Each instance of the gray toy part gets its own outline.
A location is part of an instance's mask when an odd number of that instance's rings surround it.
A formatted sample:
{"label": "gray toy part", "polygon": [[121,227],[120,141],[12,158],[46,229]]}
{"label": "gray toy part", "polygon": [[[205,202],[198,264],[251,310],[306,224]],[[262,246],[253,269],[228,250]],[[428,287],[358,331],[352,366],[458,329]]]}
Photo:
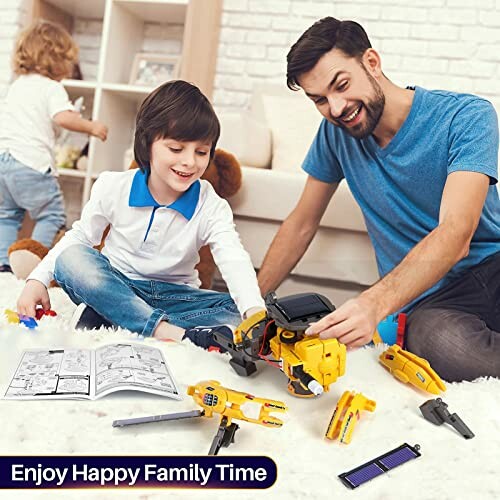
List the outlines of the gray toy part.
{"label": "gray toy part", "polygon": [[448,405],[439,398],[435,399],[429,400],[420,406],[420,409],[425,419],[436,425],[442,425],[443,423],[447,423],[454,427],[465,439],[470,439],[474,437],[474,434],[456,413],[452,414],[447,410]]}
{"label": "gray toy part", "polygon": [[178,420],[191,418],[200,417],[204,415],[204,410],[191,410],[193,411],[182,412],[167,414],[151,416],[134,418],[118,420],[113,421],[112,426],[115,427],[120,427],[153,422],[166,421]]}

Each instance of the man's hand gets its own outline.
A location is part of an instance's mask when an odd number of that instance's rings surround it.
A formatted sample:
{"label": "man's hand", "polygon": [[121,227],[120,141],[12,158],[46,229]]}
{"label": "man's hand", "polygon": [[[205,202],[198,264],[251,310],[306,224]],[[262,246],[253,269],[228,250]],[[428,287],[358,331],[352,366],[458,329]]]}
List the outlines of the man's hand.
{"label": "man's hand", "polygon": [[306,331],[306,335],[319,334],[320,338],[324,339],[331,338],[336,338],[342,343],[351,348],[363,346],[371,341],[378,325],[376,304],[366,297],[361,295],[353,299],[350,299],[337,309],[320,320],[311,324]]}
{"label": "man's hand", "polygon": [[17,313],[25,316],[35,317],[37,305],[41,305],[44,310],[49,310],[51,306],[49,295],[47,289],[44,284],[39,281],[31,279],[33,280],[28,280],[17,302]]}
{"label": "man's hand", "polygon": [[96,137],[102,140],[102,141],[106,141],[108,132],[108,127],[101,122],[97,121],[93,121],[91,127],[91,135]]}

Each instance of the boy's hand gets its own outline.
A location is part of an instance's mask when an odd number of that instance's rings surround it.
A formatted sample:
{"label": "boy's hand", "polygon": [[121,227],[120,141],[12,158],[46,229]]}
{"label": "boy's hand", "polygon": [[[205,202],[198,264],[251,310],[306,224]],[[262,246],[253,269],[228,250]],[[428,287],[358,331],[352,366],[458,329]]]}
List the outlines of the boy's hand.
{"label": "boy's hand", "polygon": [[49,295],[47,289],[44,284],[39,281],[31,279],[33,280],[28,280],[17,302],[17,313],[31,317],[35,317],[36,313],[36,306],[41,305],[44,310],[49,310],[51,306]]}
{"label": "boy's hand", "polygon": [[93,121],[92,123],[91,130],[91,135],[97,137],[103,141],[106,141],[108,132],[108,127],[101,122],[97,121]]}

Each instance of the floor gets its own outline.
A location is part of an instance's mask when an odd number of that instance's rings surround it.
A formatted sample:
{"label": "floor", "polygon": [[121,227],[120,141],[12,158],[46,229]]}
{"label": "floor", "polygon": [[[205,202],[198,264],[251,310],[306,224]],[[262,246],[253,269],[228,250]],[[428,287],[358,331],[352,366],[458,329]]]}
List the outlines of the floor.
{"label": "floor", "polygon": [[[221,450],[220,455],[266,455],[277,462],[278,480],[270,489],[261,491],[241,490],[107,490],[101,489],[62,491],[2,491],[0,498],[31,499],[55,497],[76,499],[139,498],[143,499],[180,498],[221,499],[289,498],[426,499],[500,499],[500,453],[500,380],[479,380],[472,383],[449,384],[443,396],[451,413],[456,412],[477,436],[467,441],[448,426],[436,426],[423,419],[418,406],[435,396],[421,392],[394,379],[377,361],[381,348],[361,349],[348,354],[345,375],[332,384],[329,392],[314,400],[297,399],[286,392],[286,378],[279,370],[261,364],[257,374],[249,378],[238,377],[230,368],[227,355],[206,352],[186,342],[178,344],[144,340],[126,331],[70,332],[68,322],[74,307],[59,288],[49,292],[58,317],[41,319],[37,331],[28,331],[23,326],[8,324],[5,317],[0,316],[0,390],[4,391],[23,351],[27,348],[73,346],[94,348],[105,343],[131,341],[154,345],[163,351],[183,395],[188,385],[207,379],[219,380],[225,386],[262,397],[283,401],[289,407],[283,427],[274,430],[242,421],[233,446]],[[0,447],[3,455],[38,455],[51,454],[78,455],[206,455],[217,426],[217,420],[166,422],[121,429],[112,428],[111,423],[114,419],[190,410],[198,408],[189,395],[178,401],[140,393],[112,394],[96,401],[0,401]],[[337,476],[404,443],[420,444],[422,456],[352,491],[346,489]],[[325,440],[324,434],[337,401],[345,390],[360,392],[377,403],[375,413],[363,412],[355,428],[351,444],[345,445]],[[15,308],[15,300],[23,285],[12,277],[0,276],[0,308]]]}

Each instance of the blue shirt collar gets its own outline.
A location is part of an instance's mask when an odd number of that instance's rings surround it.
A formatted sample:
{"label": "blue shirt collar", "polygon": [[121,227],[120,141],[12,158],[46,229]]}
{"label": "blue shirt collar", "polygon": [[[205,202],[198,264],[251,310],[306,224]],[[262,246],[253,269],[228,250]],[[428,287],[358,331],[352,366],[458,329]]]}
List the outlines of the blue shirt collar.
{"label": "blue shirt collar", "polygon": [[[134,176],[129,197],[129,207],[153,207],[157,208],[163,206],[156,201],[151,194],[147,185],[147,174],[139,169]],[[199,198],[201,185],[199,180],[196,180],[176,201],[165,207],[175,210],[183,215],[186,219],[191,220],[194,214]]]}

